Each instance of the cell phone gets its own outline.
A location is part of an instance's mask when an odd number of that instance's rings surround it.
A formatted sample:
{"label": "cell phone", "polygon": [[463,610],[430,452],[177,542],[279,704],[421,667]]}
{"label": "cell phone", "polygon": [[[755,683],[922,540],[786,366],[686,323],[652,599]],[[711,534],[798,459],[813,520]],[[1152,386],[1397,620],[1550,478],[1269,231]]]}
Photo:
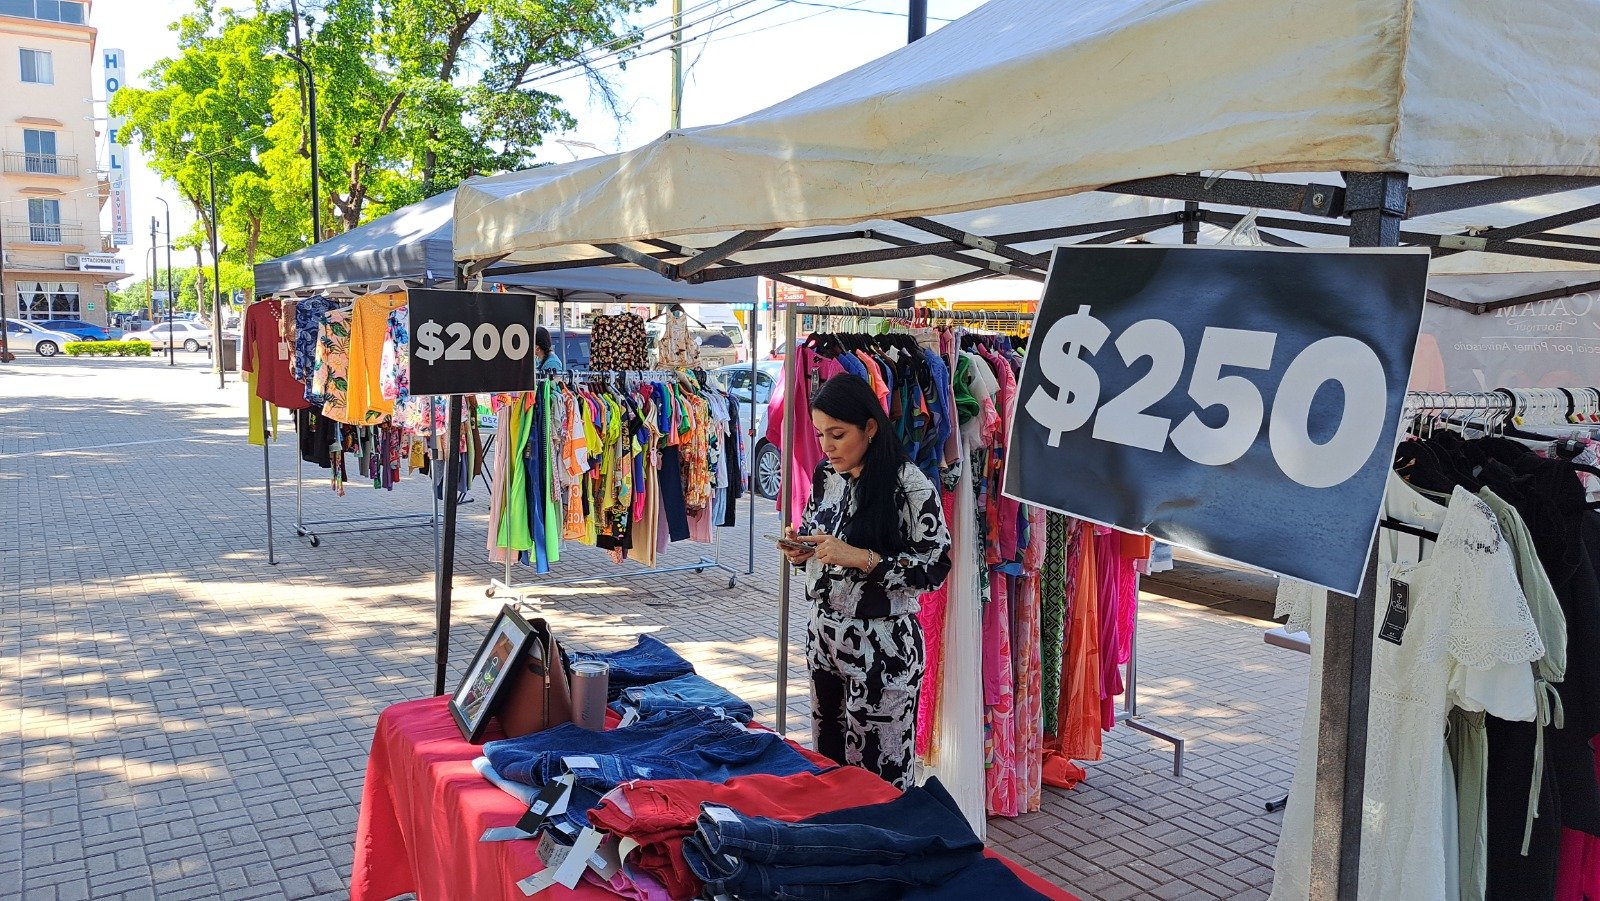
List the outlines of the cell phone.
{"label": "cell phone", "polygon": [[806,543],[790,538],[768,533],[764,537],[768,540],[782,547],[798,551],[806,551],[813,550],[812,546]]}

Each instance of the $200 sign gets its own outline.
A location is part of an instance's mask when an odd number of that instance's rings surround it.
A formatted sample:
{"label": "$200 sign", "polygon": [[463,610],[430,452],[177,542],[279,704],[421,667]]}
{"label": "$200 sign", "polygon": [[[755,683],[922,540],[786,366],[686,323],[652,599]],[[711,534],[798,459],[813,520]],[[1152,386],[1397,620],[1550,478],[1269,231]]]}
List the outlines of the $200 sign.
{"label": "$200 sign", "polygon": [[1331,250],[1113,246],[1058,248],[1032,335],[1013,410],[1004,489],[1009,496],[1093,521],[1139,532],[1347,593],[1358,590],[1379,513],[1426,291],[1427,252],[1408,249]]}
{"label": "$200 sign", "polygon": [[533,351],[535,301],[531,295],[422,289],[409,291],[410,341],[410,392],[416,396],[462,394],[528,390],[533,387],[537,373],[538,356]]}

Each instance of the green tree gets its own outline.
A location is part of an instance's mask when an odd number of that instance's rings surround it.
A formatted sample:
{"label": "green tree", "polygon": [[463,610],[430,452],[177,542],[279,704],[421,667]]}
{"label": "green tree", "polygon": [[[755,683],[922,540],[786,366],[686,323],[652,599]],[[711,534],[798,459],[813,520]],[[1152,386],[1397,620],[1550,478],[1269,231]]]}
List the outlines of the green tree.
{"label": "green tree", "polygon": [[575,124],[556,97],[520,86],[531,70],[576,58],[585,49],[619,41],[623,17],[653,0],[305,0],[301,50],[317,81],[322,235],[312,235],[309,202],[311,156],[302,69],[282,55],[290,46],[294,22],[286,0],[259,0],[248,15],[207,0],[195,0],[194,9],[172,26],[179,36],[179,54],[158,62],[144,75],[149,87],[124,87],[115,97],[111,113],[128,117],[125,130],[163,177],[176,184],[200,217],[180,246],[201,248],[211,227],[209,176],[215,174],[223,259],[248,267],[358,225],[391,210],[453,187],[466,177],[533,166],[544,135]]}

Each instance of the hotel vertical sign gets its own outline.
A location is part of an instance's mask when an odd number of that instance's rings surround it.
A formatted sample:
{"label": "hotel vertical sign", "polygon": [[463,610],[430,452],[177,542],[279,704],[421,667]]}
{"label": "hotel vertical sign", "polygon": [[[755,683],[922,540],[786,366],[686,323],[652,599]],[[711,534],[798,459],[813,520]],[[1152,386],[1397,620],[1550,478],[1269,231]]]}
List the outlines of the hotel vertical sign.
{"label": "hotel vertical sign", "polygon": [[[113,116],[109,119],[107,136],[108,154],[108,178],[110,186],[111,226],[112,243],[119,248],[132,244],[131,213],[131,201],[129,187],[129,149],[121,132],[127,119],[121,116]],[[125,82],[125,53],[119,49],[107,49],[103,51],[104,87],[107,104]]]}

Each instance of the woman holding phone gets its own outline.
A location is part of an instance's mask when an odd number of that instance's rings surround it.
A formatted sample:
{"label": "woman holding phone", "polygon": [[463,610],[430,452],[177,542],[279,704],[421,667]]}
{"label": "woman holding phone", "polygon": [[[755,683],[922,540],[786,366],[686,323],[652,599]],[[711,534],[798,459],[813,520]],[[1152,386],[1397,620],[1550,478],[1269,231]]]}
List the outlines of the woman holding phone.
{"label": "woman holding phone", "polygon": [[779,544],[791,564],[804,567],[806,592],[814,607],[808,633],[807,659],[811,674],[814,747],[817,751],[842,764],[864,767],[903,789],[916,784],[915,735],[919,685],[925,669],[922,633],[917,618],[920,595],[941,585],[950,570],[949,537],[939,497],[929,479],[908,460],[877,396],[864,379],[844,373],[827,381],[810,400],[812,421],[824,455],[815,472],[812,491],[801,520],[801,535],[786,527],[786,535],[802,544]]}

